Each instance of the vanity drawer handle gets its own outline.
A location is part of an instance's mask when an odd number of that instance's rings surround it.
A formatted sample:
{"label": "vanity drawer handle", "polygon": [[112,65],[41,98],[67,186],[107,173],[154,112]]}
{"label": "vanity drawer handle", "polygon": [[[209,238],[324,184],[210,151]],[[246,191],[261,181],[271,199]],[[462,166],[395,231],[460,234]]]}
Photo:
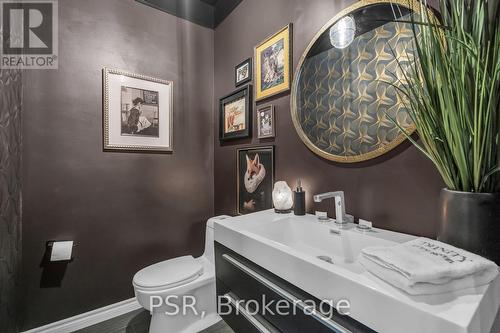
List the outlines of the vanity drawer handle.
{"label": "vanity drawer handle", "polygon": [[[290,293],[269,280],[245,265],[236,259],[227,254],[222,254],[223,259],[253,278],[269,288],[278,294],[286,300],[291,303],[299,307],[305,313],[309,312],[304,310],[310,310],[308,305]],[[352,332],[329,318],[316,311],[309,315],[321,323],[338,333],[352,333]]]}
{"label": "vanity drawer handle", "polygon": [[227,299],[233,307],[247,319],[259,332],[264,333],[276,333],[277,331],[275,330],[271,331],[252,315],[248,313],[238,300],[237,301],[233,295],[233,297],[226,293],[223,297]]}

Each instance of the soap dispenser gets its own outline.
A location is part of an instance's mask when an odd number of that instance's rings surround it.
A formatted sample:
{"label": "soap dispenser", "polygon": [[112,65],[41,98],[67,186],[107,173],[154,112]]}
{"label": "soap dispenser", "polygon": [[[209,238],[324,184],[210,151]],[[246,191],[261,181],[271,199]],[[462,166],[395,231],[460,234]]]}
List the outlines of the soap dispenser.
{"label": "soap dispenser", "polygon": [[306,212],[305,205],[305,192],[302,188],[300,179],[298,179],[297,183],[297,187],[295,191],[294,192],[294,215],[298,215],[300,216],[305,215],[305,210]]}

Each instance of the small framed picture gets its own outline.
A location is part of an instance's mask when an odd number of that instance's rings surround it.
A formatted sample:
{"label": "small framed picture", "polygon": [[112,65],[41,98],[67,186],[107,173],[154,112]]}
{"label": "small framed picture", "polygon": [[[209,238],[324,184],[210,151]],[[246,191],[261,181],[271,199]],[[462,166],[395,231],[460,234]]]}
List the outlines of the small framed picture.
{"label": "small framed picture", "polygon": [[252,72],[252,58],[249,58],[244,61],[235,67],[235,85],[236,87],[248,82],[252,80],[253,73]]}
{"label": "small framed picture", "polygon": [[103,68],[103,104],[104,150],[172,152],[173,148],[172,118],[173,100],[173,82],[115,69]]}
{"label": "small framed picture", "polygon": [[256,147],[240,149],[237,150],[237,197],[238,206],[237,209],[238,214],[245,214],[273,208],[272,194],[274,179],[274,146],[266,146],[264,147]]}
{"label": "small framed picture", "polygon": [[274,109],[274,105],[267,105],[269,106],[260,107],[257,111],[258,136],[259,139],[275,137],[275,130]]}
{"label": "small framed picture", "polygon": [[254,51],[255,67],[255,100],[259,101],[286,91],[290,89],[291,82],[292,42],[292,24],[289,24],[276,33],[272,35],[255,47]]}
{"label": "small framed picture", "polygon": [[250,101],[252,92],[251,90],[252,86],[248,85],[235,91],[229,95],[220,99],[220,129],[219,137],[221,141],[243,138],[250,137],[251,135],[251,116],[252,112],[251,107],[251,101]]}

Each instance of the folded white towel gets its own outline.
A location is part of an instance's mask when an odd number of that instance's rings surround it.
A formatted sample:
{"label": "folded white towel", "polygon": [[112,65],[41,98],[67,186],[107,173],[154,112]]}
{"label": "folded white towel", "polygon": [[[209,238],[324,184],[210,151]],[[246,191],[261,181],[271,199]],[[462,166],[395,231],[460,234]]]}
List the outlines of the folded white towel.
{"label": "folded white towel", "polygon": [[491,271],[484,270],[482,273],[469,275],[462,278],[455,279],[443,284],[437,284],[421,282],[410,284],[409,281],[396,271],[385,268],[362,256],[360,259],[361,264],[371,273],[388,283],[402,290],[411,295],[431,295],[444,293],[485,285],[492,281],[495,277]]}
{"label": "folded white towel", "polygon": [[498,267],[494,262],[469,252],[438,241],[425,238],[419,238],[412,241],[391,247],[370,247],[363,249],[359,257],[359,261],[368,271],[389,283],[413,295],[443,293],[482,285],[490,283],[498,274]]}

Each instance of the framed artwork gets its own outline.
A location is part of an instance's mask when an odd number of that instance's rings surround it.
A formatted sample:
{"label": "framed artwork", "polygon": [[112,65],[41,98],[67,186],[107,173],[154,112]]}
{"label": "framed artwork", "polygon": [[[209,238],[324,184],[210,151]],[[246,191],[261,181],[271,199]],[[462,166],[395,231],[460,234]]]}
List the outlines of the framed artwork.
{"label": "framed artwork", "polygon": [[260,107],[257,111],[258,139],[275,137],[275,129],[274,108],[273,104],[268,106]]}
{"label": "framed artwork", "polygon": [[286,91],[290,89],[291,76],[292,46],[292,24],[289,24],[273,35],[269,37],[264,41],[255,47],[254,51],[255,63],[255,81],[256,89],[255,95],[256,102]]}
{"label": "framed artwork", "polygon": [[104,150],[173,152],[172,114],[173,110],[173,82],[137,74],[129,73],[122,70],[103,68],[103,118]]}
{"label": "framed artwork", "polygon": [[237,185],[237,199],[238,205],[237,210],[238,214],[245,214],[273,208],[272,193],[274,181],[274,146],[267,146],[263,147],[257,147],[237,149],[237,170],[238,174]]}
{"label": "framed artwork", "polygon": [[244,61],[235,67],[235,85],[236,87],[248,82],[251,81],[253,75],[252,72],[252,58],[249,58]]}
{"label": "framed artwork", "polygon": [[251,98],[251,90],[252,86],[248,85],[235,91],[229,95],[220,99],[220,131],[219,136],[221,141],[250,137],[251,135],[251,114],[252,114],[250,98]]}

